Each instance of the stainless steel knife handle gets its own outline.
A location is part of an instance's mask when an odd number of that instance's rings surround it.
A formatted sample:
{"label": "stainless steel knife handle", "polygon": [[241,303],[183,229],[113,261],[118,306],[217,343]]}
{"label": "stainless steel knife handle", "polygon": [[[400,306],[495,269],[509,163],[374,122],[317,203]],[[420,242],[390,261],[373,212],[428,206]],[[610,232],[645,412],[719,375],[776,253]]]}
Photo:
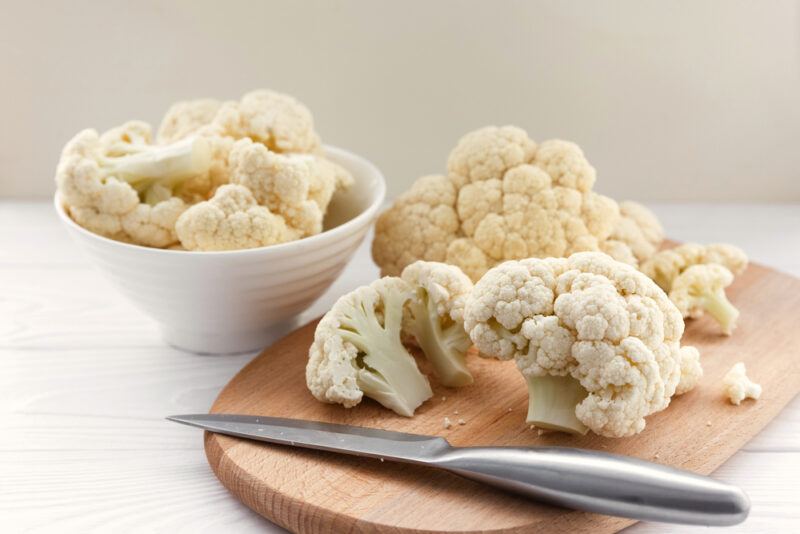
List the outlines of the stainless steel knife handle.
{"label": "stainless steel knife handle", "polygon": [[732,525],[742,522],[748,515],[750,504],[747,495],[737,487],[705,477],[653,463],[616,455],[585,450],[555,447],[527,448],[505,447],[454,447],[445,451],[431,463],[465,477],[553,504],[596,513],[633,518],[641,520],[715,526]]}

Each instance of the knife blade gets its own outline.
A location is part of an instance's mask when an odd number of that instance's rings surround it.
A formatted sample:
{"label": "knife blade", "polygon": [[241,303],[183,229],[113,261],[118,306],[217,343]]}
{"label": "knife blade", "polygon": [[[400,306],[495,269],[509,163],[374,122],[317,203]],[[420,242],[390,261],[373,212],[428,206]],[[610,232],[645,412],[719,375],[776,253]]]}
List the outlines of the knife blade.
{"label": "knife blade", "polygon": [[200,428],[212,432],[259,441],[423,465],[443,469],[467,478],[551,504],[591,512],[649,521],[712,526],[725,526],[741,523],[748,516],[750,504],[746,494],[740,488],[701,475],[629,457],[591,450],[563,447],[452,447],[445,438],[320,422],[262,416],[222,414],[171,415],[168,420]]}

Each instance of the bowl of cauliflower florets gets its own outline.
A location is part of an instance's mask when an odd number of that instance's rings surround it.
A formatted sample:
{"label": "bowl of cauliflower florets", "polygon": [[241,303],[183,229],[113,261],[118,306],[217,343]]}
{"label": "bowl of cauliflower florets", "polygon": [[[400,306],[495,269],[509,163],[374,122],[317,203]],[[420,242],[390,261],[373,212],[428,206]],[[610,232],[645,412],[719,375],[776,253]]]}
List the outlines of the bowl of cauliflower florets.
{"label": "bowl of cauliflower florets", "polygon": [[367,160],[342,149],[322,145],[309,110],[293,97],[267,90],[249,92],[240,101],[194,100],[176,103],[167,112],[155,136],[147,122],[131,121],[102,133],[89,129],[81,131],[65,145],[57,168],[55,206],[68,231],[131,300],[159,323],[167,343],[195,352],[220,353],[244,352],[262,347],[330,287],[365,236],[385,197],[385,181],[379,170]]}

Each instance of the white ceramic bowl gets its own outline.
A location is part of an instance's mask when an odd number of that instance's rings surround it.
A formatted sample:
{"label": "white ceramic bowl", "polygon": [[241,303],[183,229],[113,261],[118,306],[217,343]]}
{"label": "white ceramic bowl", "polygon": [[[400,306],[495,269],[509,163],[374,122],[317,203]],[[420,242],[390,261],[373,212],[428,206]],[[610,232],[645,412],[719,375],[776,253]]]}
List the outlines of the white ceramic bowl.
{"label": "white ceramic bowl", "polygon": [[350,171],[356,182],[348,190],[337,192],[331,202],[322,233],[296,241],[262,248],[219,252],[196,252],[165,250],[126,244],[94,234],[75,223],[66,213],[57,194],[55,200],[56,210],[71,235],[87,252],[118,288],[139,308],[158,322],[166,342],[179,348],[202,353],[232,353],[261,349],[298,314],[310,306],[336,279],[365,236],[385,197],[385,181],[380,171],[368,161],[342,149],[325,147],[327,156]]}

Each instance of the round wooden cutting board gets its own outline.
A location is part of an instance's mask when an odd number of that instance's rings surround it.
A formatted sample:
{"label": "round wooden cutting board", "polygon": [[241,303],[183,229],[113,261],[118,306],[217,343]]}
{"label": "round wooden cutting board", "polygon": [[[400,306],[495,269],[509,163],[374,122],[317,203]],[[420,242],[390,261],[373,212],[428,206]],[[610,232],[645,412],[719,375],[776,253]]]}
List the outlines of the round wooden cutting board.
{"label": "round wooden cutting board", "polygon": [[[513,362],[501,362],[470,356],[469,363],[476,384],[459,390],[442,387],[431,377],[435,396],[421,407],[413,418],[402,418],[367,399],[352,410],[317,402],[306,389],[304,369],[315,323],[299,329],[260,354],[225,386],[212,407],[212,412],[281,416],[443,436],[454,445],[557,445],[583,447],[630,455],[708,475],[769,422],[800,390],[800,280],[754,264],[730,287],[729,297],[741,311],[739,325],[731,338],[720,336],[717,325],[707,318],[689,322],[684,342],[700,348],[705,375],[698,389],[674,399],[669,409],[648,418],[646,431],[632,438],[614,440],[594,436],[576,437],[558,433],[539,435],[525,424],[528,391]],[[208,460],[217,477],[233,494],[258,513],[293,532],[314,533],[383,532],[508,532],[615,532],[634,521],[554,508],[492,489],[448,473],[426,468],[267,444],[207,433],[204,440]],[[723,397],[721,377],[737,361],[745,361],[750,376],[765,389],[761,400],[732,407]],[[442,425],[445,416],[455,423],[449,430]]]}

